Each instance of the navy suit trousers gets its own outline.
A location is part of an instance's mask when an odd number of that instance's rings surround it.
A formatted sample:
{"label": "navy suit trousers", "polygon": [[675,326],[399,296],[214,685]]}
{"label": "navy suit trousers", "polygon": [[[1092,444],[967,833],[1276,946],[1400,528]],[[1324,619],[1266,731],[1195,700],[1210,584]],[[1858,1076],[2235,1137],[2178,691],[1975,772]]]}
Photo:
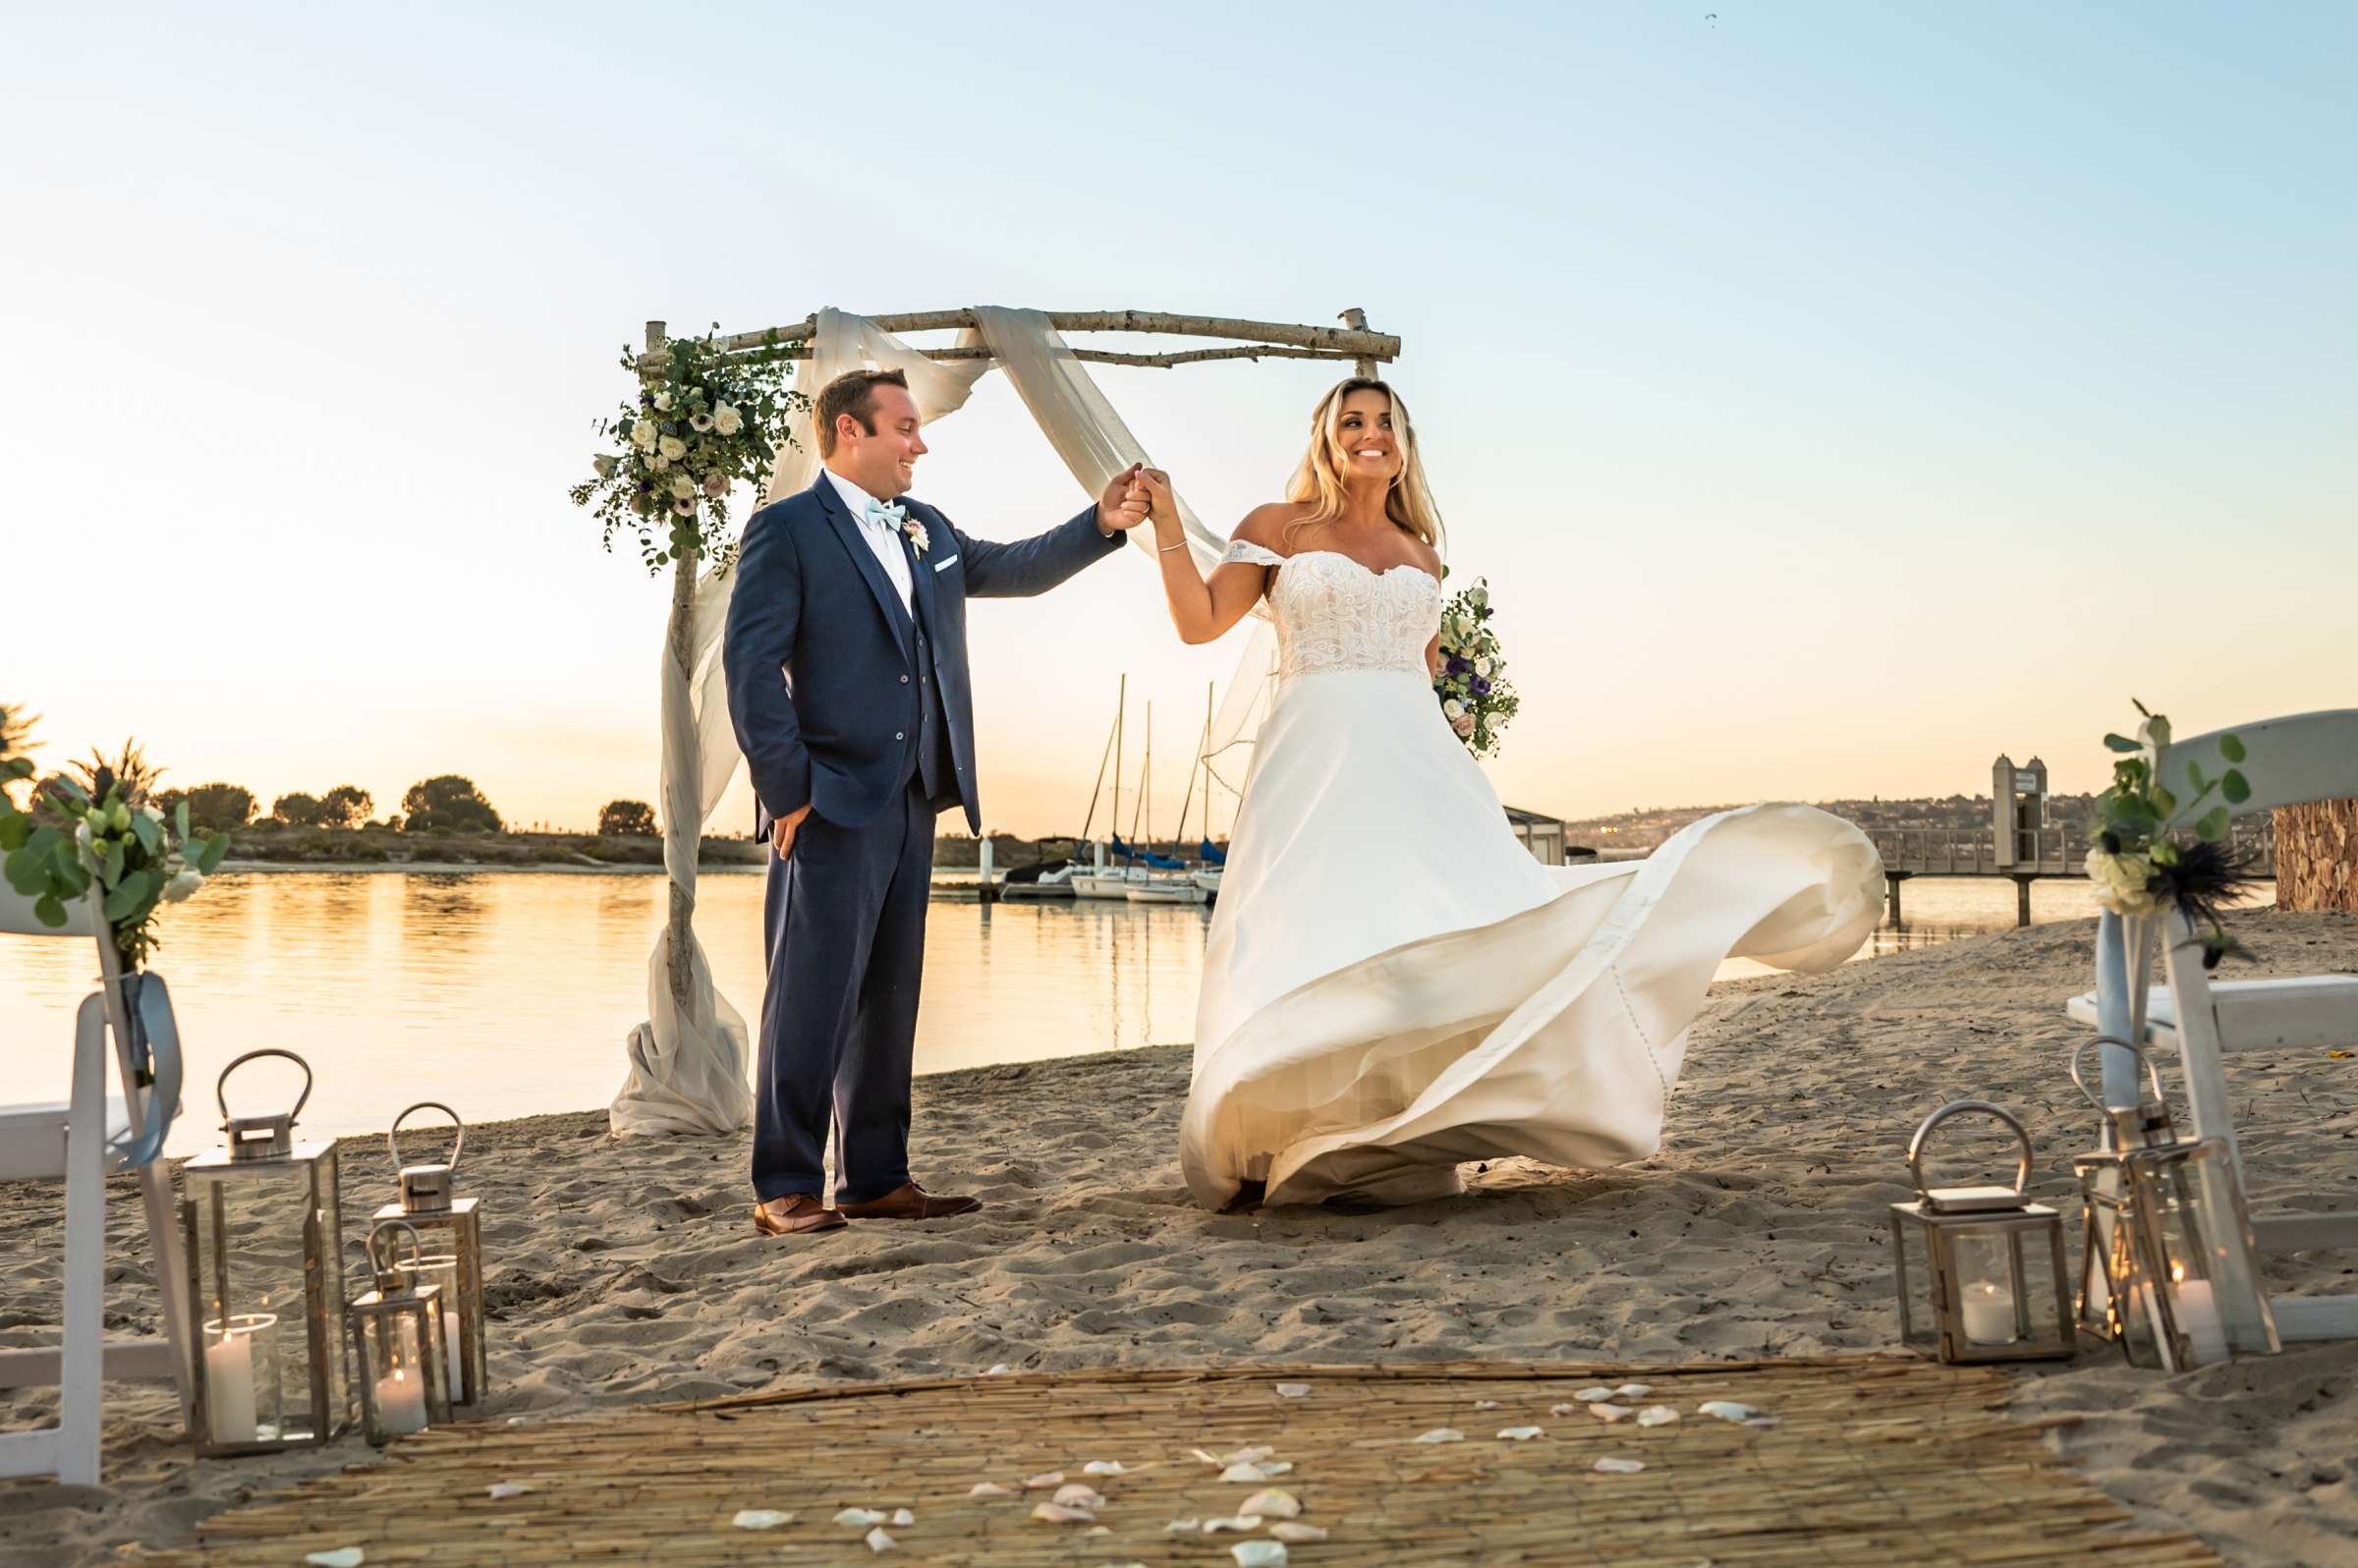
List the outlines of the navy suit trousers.
{"label": "navy suit trousers", "polygon": [[767,976],[762,1007],[753,1176],[759,1200],[801,1193],[825,1200],[823,1158],[831,1148],[837,1177],[836,1202],[873,1202],[907,1182],[914,1036],[919,1006],[935,814],[914,769],[896,804],[858,828],[841,827],[813,812],[800,824],[790,860],[770,857],[765,904]]}

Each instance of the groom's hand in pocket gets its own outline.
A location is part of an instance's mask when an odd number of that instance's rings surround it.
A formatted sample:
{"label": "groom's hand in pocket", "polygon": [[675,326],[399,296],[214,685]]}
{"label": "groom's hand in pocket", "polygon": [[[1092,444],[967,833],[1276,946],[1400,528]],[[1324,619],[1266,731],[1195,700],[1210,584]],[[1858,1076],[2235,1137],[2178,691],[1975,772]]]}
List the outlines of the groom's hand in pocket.
{"label": "groom's hand in pocket", "polygon": [[784,817],[774,820],[772,832],[776,855],[780,861],[790,860],[800,825],[811,812],[812,808],[810,803]]}

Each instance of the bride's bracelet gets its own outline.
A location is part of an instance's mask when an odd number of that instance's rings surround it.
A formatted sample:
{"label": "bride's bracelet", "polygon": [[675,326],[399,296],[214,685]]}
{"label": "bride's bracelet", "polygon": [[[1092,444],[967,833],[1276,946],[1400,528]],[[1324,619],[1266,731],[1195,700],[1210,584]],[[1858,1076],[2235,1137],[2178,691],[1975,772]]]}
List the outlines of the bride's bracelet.
{"label": "bride's bracelet", "polygon": [[1171,544],[1157,546],[1157,553],[1167,553],[1184,547],[1187,541],[1183,538]]}

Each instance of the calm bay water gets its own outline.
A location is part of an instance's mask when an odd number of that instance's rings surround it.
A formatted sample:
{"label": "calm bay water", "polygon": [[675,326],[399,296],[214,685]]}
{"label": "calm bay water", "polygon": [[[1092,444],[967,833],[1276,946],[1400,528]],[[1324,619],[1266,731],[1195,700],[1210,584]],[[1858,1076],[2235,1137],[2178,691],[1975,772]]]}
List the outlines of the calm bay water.
{"label": "calm bay water", "polygon": [[[622,1083],[624,1036],[646,1014],[647,953],[663,919],[665,883],[656,875],[335,872],[224,874],[193,902],[168,910],[156,966],[171,981],[189,1066],[171,1151],[189,1153],[215,1143],[214,1079],[242,1051],[272,1045],[303,1053],[320,1076],[302,1125],[314,1136],[379,1130],[402,1104],[445,1099],[472,1122],[604,1106]],[[1189,1040],[1207,917],[1203,910],[1093,902],[981,904],[937,900],[930,913],[917,1062],[920,1073]],[[73,1006],[88,988],[95,957],[83,942],[0,935],[0,1103],[66,1097]],[[759,1007],[761,875],[708,871],[700,883],[699,928],[723,994],[751,1021]],[[1917,878],[1903,893],[1908,926],[1881,928],[1860,956],[2013,925],[2014,888],[2003,880]],[[284,1063],[244,1068],[233,1082],[233,1107],[253,1112],[290,1103],[301,1075]],[[2096,913],[2086,882],[2039,882],[2033,917],[2064,921]],[[1724,975],[1764,973],[1739,960]]]}

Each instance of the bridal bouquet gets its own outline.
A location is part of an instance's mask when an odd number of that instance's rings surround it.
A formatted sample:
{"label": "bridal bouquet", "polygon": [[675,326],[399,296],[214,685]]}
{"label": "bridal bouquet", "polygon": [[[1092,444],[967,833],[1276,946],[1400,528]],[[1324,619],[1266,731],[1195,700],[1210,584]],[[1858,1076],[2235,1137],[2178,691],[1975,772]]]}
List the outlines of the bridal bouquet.
{"label": "bridal bouquet", "polygon": [[[739,481],[765,487],[779,443],[793,444],[787,421],[809,401],[785,385],[788,364],[774,332],[755,349],[727,355],[716,337],[666,340],[663,378],[644,383],[636,401],[595,425],[613,446],[591,458],[596,476],[568,490],[574,504],[594,507],[608,550],[618,530],[633,531],[650,573],[682,557],[710,559],[725,573],[736,547],[728,527],[728,490]],[[621,364],[637,378],[641,373],[639,357],[626,348]]]}
{"label": "bridal bouquet", "polygon": [[[52,927],[67,924],[66,903],[96,888],[125,968],[138,972],[157,943],[152,921],[160,903],[184,901],[201,887],[231,847],[228,834],[193,835],[185,800],[170,820],[145,799],[153,773],[133,746],[120,758],[76,764],[81,777],[61,776],[44,784],[28,814],[0,787],[0,868],[15,891],[33,900],[35,917]],[[20,721],[0,709],[0,753],[9,753],[24,740]],[[0,786],[30,774],[29,758],[0,754]]]}
{"label": "bridal bouquet", "polygon": [[[2130,922],[2149,922],[2174,909],[2210,928],[2203,941],[2207,969],[2237,947],[2218,919],[2221,902],[2252,879],[2252,858],[2226,843],[2233,807],[2250,799],[2249,783],[2235,766],[2247,754],[2237,736],[2222,736],[2219,752],[2229,766],[2219,778],[2206,778],[2199,762],[2188,762],[2185,782],[2193,793],[2183,800],[2163,782],[2171,732],[2168,719],[2136,704],[2144,719],[2138,739],[2108,733],[2105,743],[2115,756],[2112,785],[2093,804],[2086,868],[2101,906]],[[2208,800],[2216,791],[2220,801],[2193,821],[2194,841],[2187,844],[2169,836],[2168,823]]]}
{"label": "bridal bouquet", "polygon": [[1444,716],[1477,758],[1494,754],[1504,725],[1516,712],[1520,701],[1503,674],[1506,667],[1495,633],[1488,626],[1492,614],[1485,579],[1460,591],[1444,604],[1439,631],[1440,670],[1432,682]]}

